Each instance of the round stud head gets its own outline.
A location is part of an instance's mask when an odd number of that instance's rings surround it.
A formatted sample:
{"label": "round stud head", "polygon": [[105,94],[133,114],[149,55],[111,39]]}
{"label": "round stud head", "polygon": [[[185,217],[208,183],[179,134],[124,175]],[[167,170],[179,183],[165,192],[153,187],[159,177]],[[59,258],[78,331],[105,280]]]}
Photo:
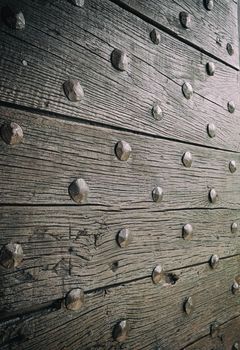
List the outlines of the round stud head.
{"label": "round stud head", "polygon": [[79,7],[83,7],[84,6],[84,2],[86,1],[82,0],[70,0],[70,4],[71,3],[76,6]]}
{"label": "round stud head", "polygon": [[10,243],[4,246],[3,246],[0,252],[0,264],[7,269],[9,269],[14,268],[19,266],[23,260],[23,250],[20,244],[16,243]]}
{"label": "round stud head", "polygon": [[209,263],[212,269],[214,269],[218,266],[219,262],[219,258],[218,255],[215,254],[211,256]]}
{"label": "round stud head", "polygon": [[131,148],[130,144],[125,141],[118,141],[115,147],[115,153],[118,159],[122,161],[127,161],[129,158],[132,152],[132,148]]}
{"label": "round stud head", "polygon": [[235,342],[232,347],[232,350],[239,350],[240,349],[239,344],[238,342]]}
{"label": "round stud head", "polygon": [[231,231],[232,233],[236,233],[238,230],[238,224],[235,222],[234,221],[231,225]]}
{"label": "round stud head", "polygon": [[153,29],[150,34],[150,37],[152,41],[155,45],[158,45],[159,44],[161,40],[161,36],[159,32],[155,29]]}
{"label": "round stud head", "polygon": [[117,241],[118,245],[122,248],[126,248],[129,245],[131,238],[130,230],[125,228],[120,230],[117,236]]}
{"label": "round stud head", "polygon": [[26,24],[25,19],[23,13],[19,10],[12,7],[6,6],[2,8],[1,14],[4,22],[12,29],[18,30],[22,30],[24,29]]}
{"label": "round stud head", "polygon": [[83,290],[79,288],[75,288],[68,292],[65,298],[65,304],[67,309],[69,310],[76,311],[80,309],[84,303],[84,294]]}
{"label": "round stud head", "polygon": [[158,265],[153,269],[152,276],[152,280],[154,284],[159,284],[162,280],[164,276],[163,270],[161,266],[162,265]]}
{"label": "round stud head", "polygon": [[182,235],[183,239],[187,240],[191,240],[193,235],[193,228],[191,224],[185,224],[183,227],[182,231]]}
{"label": "round stud head", "polygon": [[239,293],[239,285],[235,280],[232,286],[232,293],[235,295]]}
{"label": "round stud head", "polygon": [[193,95],[193,89],[190,83],[189,82],[185,82],[182,86],[182,90],[183,94],[184,95],[186,99],[190,99]]}
{"label": "round stud head", "polygon": [[229,55],[232,56],[234,53],[234,49],[231,43],[227,43],[226,49]]}
{"label": "round stud head", "polygon": [[5,143],[11,145],[15,145],[21,143],[23,139],[23,131],[21,127],[17,124],[15,122],[12,122],[8,123],[4,123],[1,128],[1,136],[2,138]]}
{"label": "round stud head", "polygon": [[154,202],[161,202],[163,198],[163,191],[161,187],[157,186],[153,189],[152,194],[152,198]]}
{"label": "round stud head", "polygon": [[213,10],[214,6],[214,0],[204,0],[204,4],[205,8],[209,11]]}
{"label": "round stud head", "polygon": [[153,106],[152,110],[152,114],[155,119],[157,120],[161,120],[163,117],[163,112],[159,104],[155,103]]}
{"label": "round stud head", "polygon": [[192,297],[188,297],[186,301],[184,303],[184,310],[187,315],[190,315],[193,311],[194,306],[193,302]]}
{"label": "round stud head", "polygon": [[191,15],[188,13],[184,11],[182,11],[181,13],[180,11],[179,18],[180,22],[183,28],[188,29],[191,27]]}
{"label": "round stud head", "polygon": [[228,109],[228,110],[230,113],[234,113],[235,109],[235,105],[234,101],[229,101],[227,105]]}
{"label": "round stud head", "polygon": [[69,194],[73,201],[79,204],[80,204],[87,201],[88,196],[89,192],[89,188],[85,180],[81,178],[75,180],[70,184],[69,189]]}
{"label": "round stud head", "polygon": [[216,203],[218,199],[218,195],[215,189],[214,188],[210,190],[209,193],[209,201],[213,204],[215,204]]}
{"label": "round stud head", "polygon": [[185,152],[182,158],[182,162],[185,167],[190,168],[192,164],[192,156],[190,152],[188,151],[186,152]]}
{"label": "round stud head", "polygon": [[215,321],[215,322],[210,325],[210,334],[212,338],[214,338],[218,336],[220,328],[220,324],[219,323]]}
{"label": "round stud head", "polygon": [[235,160],[231,160],[229,163],[229,169],[231,173],[234,173],[237,169]]}
{"label": "round stud head", "polygon": [[80,83],[77,79],[68,79],[68,80],[64,82],[63,86],[64,92],[67,98],[72,102],[76,102],[81,101],[84,97],[84,91]]}
{"label": "round stud head", "polygon": [[210,137],[212,138],[216,136],[216,127],[213,123],[209,123],[207,126],[207,132],[209,136]]}
{"label": "round stud head", "polygon": [[113,67],[120,71],[125,71],[128,69],[129,59],[125,50],[114,49],[112,52],[111,56],[111,60]]}
{"label": "round stud head", "polygon": [[212,62],[207,62],[206,67],[207,74],[210,76],[213,76],[215,72],[215,64]]}
{"label": "round stud head", "polygon": [[113,330],[113,339],[120,343],[125,341],[128,337],[128,328],[127,321],[125,320],[123,320],[116,324]]}

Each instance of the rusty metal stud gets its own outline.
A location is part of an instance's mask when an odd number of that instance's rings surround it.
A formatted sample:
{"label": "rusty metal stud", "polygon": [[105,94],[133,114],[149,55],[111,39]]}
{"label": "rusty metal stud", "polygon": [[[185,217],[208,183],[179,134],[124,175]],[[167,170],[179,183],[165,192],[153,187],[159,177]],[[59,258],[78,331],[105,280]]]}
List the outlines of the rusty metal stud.
{"label": "rusty metal stud", "polygon": [[218,195],[215,189],[213,187],[209,192],[209,198],[210,202],[214,204],[216,203],[218,199]]}
{"label": "rusty metal stud", "polygon": [[184,303],[184,310],[188,316],[189,315],[192,313],[194,306],[193,302],[192,297],[188,297],[186,301]]}
{"label": "rusty metal stud", "polygon": [[125,50],[114,49],[112,52],[111,56],[111,60],[112,64],[116,69],[121,71],[125,71],[128,69],[129,59]]}
{"label": "rusty metal stud", "polygon": [[18,243],[10,243],[4,246],[3,246],[0,252],[0,264],[7,269],[9,269],[17,267],[20,265],[23,259],[23,250],[20,244]]}
{"label": "rusty metal stud", "polygon": [[231,173],[234,173],[237,169],[235,160],[231,160],[229,163],[229,169]]}
{"label": "rusty metal stud", "polygon": [[13,145],[20,144],[23,139],[23,131],[21,127],[17,124],[14,122],[7,122],[9,123],[4,123],[1,127],[0,133],[3,140],[6,144]]}
{"label": "rusty metal stud", "polygon": [[150,37],[152,41],[155,45],[158,45],[159,44],[161,40],[161,36],[159,32],[155,29],[153,29],[150,34]]}
{"label": "rusty metal stud", "polygon": [[214,124],[213,123],[209,123],[207,126],[207,132],[209,136],[210,137],[212,138],[216,136],[216,128]]}
{"label": "rusty metal stud", "polygon": [[232,233],[236,233],[238,230],[238,224],[235,222],[234,221],[231,225],[231,231]]}
{"label": "rusty metal stud", "polygon": [[18,9],[12,7],[6,6],[2,8],[1,13],[3,20],[10,28],[17,30],[22,30],[24,29],[26,24],[24,16],[22,12]]}
{"label": "rusty metal stud", "polygon": [[193,95],[193,89],[190,83],[188,82],[184,82],[183,86],[182,84],[182,89],[183,95],[184,95],[186,99],[190,99]]}
{"label": "rusty metal stud", "polygon": [[210,334],[212,338],[216,338],[214,337],[218,336],[220,328],[220,324],[216,321],[214,322],[210,325]]}
{"label": "rusty metal stud", "polygon": [[75,288],[68,292],[65,298],[65,304],[67,309],[69,310],[76,311],[80,309],[84,303],[84,294],[83,290],[79,288]]}
{"label": "rusty metal stud", "polygon": [[212,269],[214,269],[218,266],[219,262],[219,258],[218,255],[214,254],[215,255],[212,255],[209,261],[209,263]]}
{"label": "rusty metal stud", "polygon": [[129,245],[131,238],[130,230],[125,228],[120,230],[117,236],[117,240],[118,244],[121,248],[125,248]]}
{"label": "rusty metal stud", "polygon": [[66,97],[72,102],[76,102],[81,101],[84,97],[84,91],[80,83],[77,79],[68,79],[68,80],[64,82],[63,87]]}
{"label": "rusty metal stud", "polygon": [[130,145],[130,144],[125,141],[118,141],[115,147],[115,153],[118,159],[122,161],[127,161],[131,155],[132,149]]}
{"label": "rusty metal stud", "polygon": [[152,198],[154,202],[161,202],[163,197],[163,191],[161,187],[157,186],[153,189],[152,194]]}
{"label": "rusty metal stud", "polygon": [[229,101],[227,105],[228,109],[228,110],[230,113],[234,113],[235,109],[235,105],[234,101]]}
{"label": "rusty metal stud", "polygon": [[156,102],[153,106],[152,110],[152,114],[155,119],[157,120],[161,120],[163,116],[163,112],[159,104],[157,103]]}
{"label": "rusty metal stud", "polygon": [[227,51],[230,56],[232,56],[234,53],[234,49],[231,43],[227,43],[226,48]]}
{"label": "rusty metal stud", "polygon": [[213,10],[214,4],[214,0],[204,0],[204,4],[205,8],[209,11]]}
{"label": "rusty metal stud", "polygon": [[79,204],[86,201],[89,193],[89,188],[87,184],[84,179],[80,178],[75,180],[70,184],[69,189],[69,194],[73,201]]}
{"label": "rusty metal stud", "polygon": [[191,27],[191,15],[188,13],[184,11],[182,11],[181,13],[180,11],[179,18],[180,22],[183,28],[188,29]]}
{"label": "rusty metal stud", "polygon": [[79,7],[83,7],[84,6],[84,2],[86,1],[83,0],[70,0],[70,2],[74,5]]}
{"label": "rusty metal stud", "polygon": [[192,164],[192,156],[190,152],[188,151],[186,152],[185,152],[182,158],[182,162],[185,167],[190,168]]}
{"label": "rusty metal stud", "polygon": [[212,62],[207,62],[206,67],[207,74],[210,76],[213,76],[215,72],[215,64]]}
{"label": "rusty metal stud", "polygon": [[237,342],[235,342],[232,347],[232,350],[239,350],[239,343]]}
{"label": "rusty metal stud", "polygon": [[113,330],[113,336],[114,340],[115,340],[120,343],[125,341],[127,339],[128,335],[128,328],[127,321],[125,320],[123,320],[116,324]]}
{"label": "rusty metal stud", "polygon": [[182,235],[183,239],[187,240],[191,240],[192,238],[193,232],[193,228],[191,224],[185,224],[183,227],[182,231]]}
{"label": "rusty metal stud", "polygon": [[153,269],[152,276],[152,280],[154,284],[157,284],[161,282],[163,278],[164,275],[163,270],[161,266],[162,265],[158,265]]}
{"label": "rusty metal stud", "polygon": [[234,295],[239,293],[239,285],[235,280],[232,286],[232,292]]}

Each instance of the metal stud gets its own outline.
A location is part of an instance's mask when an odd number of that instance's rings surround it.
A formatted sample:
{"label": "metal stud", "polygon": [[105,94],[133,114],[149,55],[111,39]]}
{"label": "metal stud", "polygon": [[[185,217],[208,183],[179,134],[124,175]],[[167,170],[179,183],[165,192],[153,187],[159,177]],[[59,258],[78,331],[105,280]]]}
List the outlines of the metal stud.
{"label": "metal stud", "polygon": [[187,29],[191,27],[191,15],[189,13],[182,11],[181,13],[180,11],[179,18],[180,22],[183,28]]}
{"label": "metal stud", "polygon": [[80,178],[75,180],[70,184],[69,189],[69,194],[73,201],[79,204],[80,204],[86,201],[89,193],[89,188],[87,184],[84,179]]}
{"label": "metal stud", "polygon": [[216,321],[210,325],[210,334],[212,338],[216,338],[214,337],[218,336],[220,328],[220,324]]}
{"label": "metal stud", "polygon": [[153,29],[150,34],[150,37],[152,41],[155,45],[158,45],[159,44],[161,40],[161,36],[159,32],[155,29]]}
{"label": "metal stud", "polygon": [[212,255],[209,261],[209,263],[212,269],[214,269],[218,266],[219,262],[219,258],[218,255],[214,254],[215,255]]}
{"label": "metal stud", "polygon": [[111,60],[112,64],[116,69],[121,71],[125,71],[128,69],[129,59],[125,50],[114,49],[111,55]]}
{"label": "metal stud", "polygon": [[232,233],[236,233],[238,230],[238,224],[235,222],[234,221],[231,225],[231,231]]}
{"label": "metal stud", "polygon": [[239,350],[239,343],[237,342],[235,342],[232,347],[232,350]]}
{"label": "metal stud", "polygon": [[120,230],[117,236],[117,240],[118,244],[121,248],[125,248],[129,245],[131,238],[130,230],[125,228]]}
{"label": "metal stud", "polygon": [[234,113],[235,109],[235,105],[234,101],[229,101],[227,105],[228,109],[228,110],[230,113]]}
{"label": "metal stud", "polygon": [[239,293],[239,285],[235,280],[232,286],[232,293],[235,295]]}
{"label": "metal stud", "polygon": [[152,276],[152,280],[154,284],[159,284],[162,280],[164,275],[163,270],[161,266],[162,265],[158,265],[153,269]]}
{"label": "metal stud", "polygon": [[237,169],[235,160],[231,160],[229,163],[229,169],[231,173],[234,173]]}
{"label": "metal stud", "polygon": [[215,189],[214,188],[210,190],[209,193],[209,198],[210,202],[214,204],[216,203],[218,199],[218,195]]}
{"label": "metal stud", "polygon": [[152,114],[155,119],[157,120],[161,120],[163,116],[163,112],[159,104],[157,103],[156,102],[153,106],[152,110]]}
{"label": "metal stud", "polygon": [[190,99],[193,95],[193,89],[190,83],[189,82],[185,82],[182,86],[182,90],[183,94],[184,95],[186,99]]}
{"label": "metal stud", "polygon": [[17,30],[22,30],[24,29],[26,24],[24,16],[22,12],[22,11],[19,10],[15,8],[7,6],[6,6],[2,8],[1,14],[4,21],[10,28]]}
{"label": "metal stud", "polygon": [[161,187],[157,186],[153,189],[152,194],[152,198],[154,202],[161,202],[163,197],[163,191]]}
{"label": "metal stud", "polygon": [[9,269],[17,267],[20,265],[23,259],[23,250],[20,244],[18,243],[10,243],[4,246],[3,246],[0,252],[0,264],[7,269]]}
{"label": "metal stud", "polygon": [[185,167],[190,168],[192,164],[192,156],[190,152],[188,151],[186,152],[185,152],[182,158],[182,162]]}
{"label": "metal stud", "polygon": [[130,144],[125,141],[118,141],[115,147],[115,153],[118,159],[122,161],[127,161],[129,158],[132,152],[132,148],[131,148]]}
{"label": "metal stud", "polygon": [[194,306],[193,302],[192,297],[188,297],[186,301],[184,303],[184,310],[187,315],[190,315],[192,313]]}
{"label": "metal stud", "polygon": [[182,236],[184,240],[191,240],[193,235],[193,228],[191,224],[185,224],[183,227],[182,232]]}
{"label": "metal stud", "polygon": [[128,335],[128,328],[127,321],[125,320],[123,320],[116,324],[113,330],[113,336],[114,340],[115,340],[120,343],[125,341],[127,339]]}
{"label": "metal stud", "polygon": [[232,56],[234,53],[234,49],[231,43],[227,43],[226,48],[227,51],[230,56]]}
{"label": "metal stud", "polygon": [[209,11],[213,10],[214,4],[214,0],[204,0],[204,4],[205,8]]}
{"label": "metal stud", "polygon": [[21,143],[23,139],[23,132],[22,128],[16,123],[14,122],[10,122],[8,123],[4,123],[1,128],[0,133],[1,131],[1,136],[4,142],[7,144],[11,145],[15,145]]}
{"label": "metal stud", "polygon": [[210,137],[212,138],[216,136],[216,128],[214,124],[213,123],[209,123],[207,126],[207,132],[209,136]]}
{"label": "metal stud", "polygon": [[77,79],[68,79],[68,80],[64,82],[63,87],[66,97],[72,102],[76,102],[81,101],[84,97],[84,91],[80,83]]}
{"label": "metal stud", "polygon": [[215,72],[215,64],[212,62],[207,62],[206,67],[207,74],[210,76],[213,76]]}
{"label": "metal stud", "polygon": [[74,5],[79,7],[83,7],[84,6],[84,2],[86,1],[83,0],[70,0],[70,2]]}
{"label": "metal stud", "polygon": [[73,289],[69,292],[67,294],[65,298],[65,304],[67,309],[69,310],[76,311],[80,309],[84,303],[84,294],[83,290],[79,288],[74,288],[76,289]]}

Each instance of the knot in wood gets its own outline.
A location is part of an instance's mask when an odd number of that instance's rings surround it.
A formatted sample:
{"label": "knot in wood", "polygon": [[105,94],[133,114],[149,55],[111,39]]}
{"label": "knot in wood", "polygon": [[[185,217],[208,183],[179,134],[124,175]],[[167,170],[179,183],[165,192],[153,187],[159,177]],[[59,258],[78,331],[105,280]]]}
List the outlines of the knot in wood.
{"label": "knot in wood", "polygon": [[212,138],[216,136],[216,127],[213,123],[209,123],[207,126],[207,132],[209,136],[210,137]]}
{"label": "knot in wood", "polygon": [[83,290],[79,288],[75,288],[68,292],[65,298],[65,304],[67,309],[69,310],[76,311],[80,309],[84,303],[84,294]]}
{"label": "knot in wood", "polygon": [[24,16],[22,12],[18,9],[13,7],[8,6],[4,6],[6,7],[3,7],[1,12],[2,18],[6,25],[7,25],[12,29],[18,30],[22,30],[24,29],[26,24]]}
{"label": "knot in wood", "polygon": [[186,152],[185,152],[182,158],[182,162],[185,167],[190,168],[192,164],[192,156],[190,152],[188,151]]}
{"label": "knot in wood", "polygon": [[79,204],[83,203],[83,202],[87,201],[87,200],[89,193],[89,188],[85,180],[81,178],[75,180],[70,184],[69,189],[69,194],[73,201]]}
{"label": "knot in wood", "polygon": [[180,11],[179,18],[180,22],[183,28],[188,29],[191,27],[191,15],[188,13],[184,11],[182,11],[181,13]]}
{"label": "knot in wood", "polygon": [[72,102],[76,102],[81,101],[84,97],[84,91],[78,79],[69,79],[68,80],[64,82],[63,87],[66,97]]}
{"label": "knot in wood", "polygon": [[117,241],[118,245],[122,248],[126,248],[129,245],[131,238],[130,230],[125,228],[120,230],[117,236]]}
{"label": "knot in wood", "polygon": [[120,71],[125,71],[128,69],[129,59],[125,50],[114,49],[112,52],[111,56],[111,60],[113,67]]}
{"label": "knot in wood", "polygon": [[123,140],[118,142],[117,143],[115,147],[115,153],[118,159],[122,161],[127,161],[129,158],[132,152],[132,148],[131,148],[130,144]]}
{"label": "knot in wood", "polygon": [[182,90],[183,94],[186,99],[190,99],[193,95],[193,89],[190,83],[188,82],[184,82],[184,84],[182,86]]}
{"label": "knot in wood", "polygon": [[1,136],[3,140],[6,144],[13,145],[21,143],[23,139],[23,131],[21,127],[17,124],[14,122],[10,122],[8,123],[4,123],[1,127]]}
{"label": "knot in wood", "polygon": [[23,259],[23,250],[20,244],[18,243],[10,243],[4,246],[3,246],[0,252],[0,263],[4,268],[9,269],[17,267],[20,265]]}
{"label": "knot in wood", "polygon": [[113,330],[113,339],[120,343],[125,341],[128,337],[128,325],[126,320],[123,320],[116,324]]}

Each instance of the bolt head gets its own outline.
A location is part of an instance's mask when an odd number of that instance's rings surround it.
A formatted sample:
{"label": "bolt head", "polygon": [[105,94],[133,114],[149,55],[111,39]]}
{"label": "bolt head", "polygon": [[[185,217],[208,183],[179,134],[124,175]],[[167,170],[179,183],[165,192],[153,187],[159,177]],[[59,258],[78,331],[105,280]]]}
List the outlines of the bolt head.
{"label": "bolt head", "polygon": [[10,243],[4,246],[3,246],[0,252],[0,263],[4,268],[9,269],[14,268],[19,266],[23,260],[23,250],[20,244],[18,243]]}
{"label": "bolt head", "polygon": [[4,123],[1,128],[0,133],[1,131],[1,136],[3,140],[6,144],[13,145],[21,143],[23,139],[23,131],[21,127],[17,124],[14,122],[10,122],[8,123]]}
{"label": "bolt head", "polygon": [[237,342],[235,342],[232,347],[232,350],[239,350],[239,343]]}
{"label": "bolt head", "polygon": [[188,297],[184,303],[184,310],[187,315],[190,315],[193,311],[194,306],[192,297]]}
{"label": "bolt head", "polygon": [[214,188],[210,190],[209,193],[209,201],[213,204],[215,204],[216,203],[218,199],[218,195],[215,189]]}
{"label": "bolt head", "polygon": [[186,99],[190,99],[193,95],[193,89],[190,83],[189,82],[185,82],[182,86],[182,90],[183,94],[184,95]]}
{"label": "bolt head", "polygon": [[116,324],[113,330],[113,339],[120,343],[125,341],[128,337],[128,328],[127,321],[125,320],[123,320]]}
{"label": "bolt head", "polygon": [[234,173],[237,169],[236,165],[236,161],[235,160],[231,160],[229,163],[229,169],[231,173]]}
{"label": "bolt head", "polygon": [[82,0],[70,0],[70,4],[71,3],[76,6],[79,7],[83,7],[84,6],[84,2],[86,1]]}
{"label": "bolt head", "polygon": [[180,22],[183,28],[188,29],[191,27],[191,15],[188,13],[184,11],[182,11],[181,13],[180,11],[179,18]]}
{"label": "bolt head", "polygon": [[185,167],[190,168],[192,164],[192,156],[190,152],[188,151],[186,152],[185,152],[182,158],[182,162]]}
{"label": "bolt head", "polygon": [[185,224],[183,227],[182,231],[182,235],[183,239],[187,240],[191,240],[193,235],[193,228],[191,224]]}
{"label": "bolt head", "polygon": [[227,105],[228,109],[228,110],[230,113],[234,113],[235,109],[235,105],[234,101],[229,101]]}
{"label": "bolt head", "polygon": [[239,285],[235,280],[232,286],[232,293],[235,295],[239,293]]}
{"label": "bolt head", "polygon": [[81,178],[75,180],[70,184],[69,189],[69,194],[73,201],[79,204],[86,202],[89,194],[89,188],[85,180]]}
{"label": "bolt head", "polygon": [[209,261],[209,263],[212,269],[214,269],[218,266],[219,262],[219,258],[218,255],[214,254],[215,255],[212,255]]}
{"label": "bolt head", "polygon": [[155,119],[157,120],[161,120],[163,117],[163,112],[159,104],[157,103],[156,102],[153,106],[152,110],[152,114]]}
{"label": "bolt head", "polygon": [[120,71],[126,71],[128,68],[129,63],[129,59],[125,50],[114,49],[112,52],[111,56],[111,60],[113,67]]}
{"label": "bolt head", "polygon": [[209,136],[210,137],[212,138],[216,136],[216,127],[213,123],[209,123],[207,126],[207,132]]}
{"label": "bolt head", "polygon": [[231,225],[231,231],[232,233],[236,233],[238,230],[238,224],[235,222],[234,221]]}
{"label": "bolt head", "polygon": [[6,6],[2,8],[1,14],[2,18],[6,25],[7,25],[12,29],[18,30],[22,30],[24,29],[26,24],[25,19],[23,13],[19,10],[15,8],[7,6]]}
{"label": "bolt head", "polygon": [[117,236],[117,241],[118,245],[122,248],[126,248],[129,245],[131,238],[130,230],[125,228],[120,230]]}
{"label": "bolt head", "polygon": [[68,79],[68,80],[64,82],[63,86],[64,92],[67,98],[72,102],[77,102],[83,100],[84,96],[84,91],[80,83],[77,79]]}
{"label": "bolt head", "polygon": [[214,0],[204,0],[204,4],[205,8],[209,11],[213,10],[214,6]]}
{"label": "bolt head", "polygon": [[157,186],[153,189],[152,194],[152,198],[154,202],[161,202],[163,198],[163,189],[161,187]]}
{"label": "bolt head", "polygon": [[219,323],[215,321],[215,322],[210,325],[210,334],[212,338],[216,338],[214,337],[218,336],[220,328],[220,324]]}
{"label": "bolt head", "polygon": [[152,276],[152,280],[154,284],[159,284],[162,280],[164,276],[163,270],[161,266],[162,265],[158,265],[153,269]]}
{"label": "bolt head", "polygon": [[210,76],[213,76],[215,72],[215,64],[212,62],[207,62],[206,67],[207,74]]}
{"label": "bolt head", "polygon": [[69,310],[76,311],[80,309],[84,303],[84,294],[83,290],[79,288],[75,288],[68,292],[65,298],[65,304],[67,309]]}
{"label": "bolt head", "polygon": [[152,41],[155,45],[158,45],[159,44],[161,40],[161,36],[159,32],[155,29],[153,29],[150,34],[150,37]]}
{"label": "bolt head", "polygon": [[115,153],[118,159],[122,161],[127,161],[129,158],[132,152],[132,148],[131,148],[130,144],[123,140],[118,142],[117,143],[115,147]]}
{"label": "bolt head", "polygon": [[234,53],[234,49],[231,43],[227,43],[226,48],[227,51],[230,56],[232,56]]}

